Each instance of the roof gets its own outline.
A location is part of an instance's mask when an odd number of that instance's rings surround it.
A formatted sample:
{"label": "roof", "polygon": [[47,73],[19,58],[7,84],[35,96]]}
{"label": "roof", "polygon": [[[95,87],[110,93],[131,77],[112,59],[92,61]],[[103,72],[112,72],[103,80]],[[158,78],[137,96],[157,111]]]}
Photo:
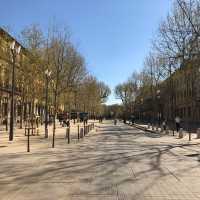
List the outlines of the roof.
{"label": "roof", "polygon": [[12,36],[5,30],[1,27],[0,28],[0,35],[2,35],[9,40],[14,41],[16,42],[18,46],[21,46],[21,48],[24,52],[28,53],[28,51],[21,43],[17,41],[17,39]]}

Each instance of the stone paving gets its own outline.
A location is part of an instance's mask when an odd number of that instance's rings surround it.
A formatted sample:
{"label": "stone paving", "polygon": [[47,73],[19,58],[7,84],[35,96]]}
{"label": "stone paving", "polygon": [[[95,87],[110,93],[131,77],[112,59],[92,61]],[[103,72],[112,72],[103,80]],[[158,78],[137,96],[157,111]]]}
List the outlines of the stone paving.
{"label": "stone paving", "polygon": [[[0,131],[0,147],[1,153],[4,153],[23,152],[27,151],[27,136],[24,135],[25,130],[23,129],[15,128],[14,133],[14,140],[12,141],[8,141],[9,136],[7,131]],[[35,132],[33,137],[30,132],[30,148],[33,152],[38,150],[39,149],[44,149],[51,148],[52,144],[52,136],[53,128],[52,124],[48,129],[49,135],[48,139],[44,138],[45,133],[44,132],[44,124],[43,126],[39,126],[39,134],[38,136]],[[75,123],[71,122],[70,129],[70,133],[71,143],[77,143],[78,141],[78,125],[79,127],[79,131],[80,133],[80,129],[84,127],[82,123]],[[57,142],[58,141],[63,140],[66,144],[66,127],[62,127],[58,121],[56,124],[55,146]],[[88,122],[88,124],[92,124],[93,123],[98,124],[98,122],[96,121],[92,121],[92,120]]]}
{"label": "stone paving", "polygon": [[[177,137],[146,132],[120,123],[115,126],[109,121],[100,125],[93,131],[86,136],[83,140],[69,144],[63,138],[57,139],[55,150],[47,145],[42,145],[45,140],[35,141],[35,146],[30,153],[23,151],[3,151],[7,148],[1,148],[0,161],[0,200],[7,200],[85,200],[178,200],[196,200],[200,199],[200,159],[199,154],[200,144],[199,140],[190,141],[177,139]],[[17,143],[15,146],[9,145],[11,149],[17,148]],[[22,140],[18,146],[26,145]]]}

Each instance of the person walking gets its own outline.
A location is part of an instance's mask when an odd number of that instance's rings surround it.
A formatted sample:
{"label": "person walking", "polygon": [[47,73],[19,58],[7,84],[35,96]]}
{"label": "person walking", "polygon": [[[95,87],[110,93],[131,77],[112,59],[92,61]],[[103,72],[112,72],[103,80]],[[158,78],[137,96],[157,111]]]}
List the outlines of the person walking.
{"label": "person walking", "polygon": [[165,119],[162,123],[163,128],[164,132],[166,129],[166,121]]}
{"label": "person walking", "polygon": [[176,127],[176,131],[179,132],[180,128],[180,122],[181,120],[179,116],[176,116],[175,121]]}

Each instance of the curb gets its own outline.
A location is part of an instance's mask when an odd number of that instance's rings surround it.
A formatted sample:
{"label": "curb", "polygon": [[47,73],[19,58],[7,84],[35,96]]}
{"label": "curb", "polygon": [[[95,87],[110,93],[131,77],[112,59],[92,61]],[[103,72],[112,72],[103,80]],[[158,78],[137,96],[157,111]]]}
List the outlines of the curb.
{"label": "curb", "polygon": [[146,128],[142,127],[139,125],[133,124],[135,125],[127,124],[128,125],[136,128],[144,131],[156,134],[160,134],[158,132],[151,130],[150,130]]}

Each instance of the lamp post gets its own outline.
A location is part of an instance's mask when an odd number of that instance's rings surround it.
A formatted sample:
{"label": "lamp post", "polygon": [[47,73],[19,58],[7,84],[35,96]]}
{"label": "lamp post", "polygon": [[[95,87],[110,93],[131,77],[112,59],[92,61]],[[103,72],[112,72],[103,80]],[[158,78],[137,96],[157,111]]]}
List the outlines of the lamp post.
{"label": "lamp post", "polygon": [[139,119],[141,123],[143,120],[143,109],[144,111],[143,106],[144,99],[142,97],[140,100],[140,114]]}
{"label": "lamp post", "polygon": [[11,91],[11,96],[10,113],[10,128],[9,137],[9,141],[12,141],[13,139],[14,131],[13,133],[14,117],[14,100],[15,84],[15,64],[17,55],[19,55],[21,48],[22,47],[18,45],[18,47],[15,42],[16,41],[13,41],[10,46],[12,59],[12,74]]}
{"label": "lamp post", "polygon": [[160,102],[159,103],[160,97],[160,92],[159,88],[156,92],[157,99],[158,109],[158,122],[160,126],[161,115]]}
{"label": "lamp post", "polygon": [[49,78],[51,74],[51,71],[47,69],[46,71],[45,69],[46,83],[46,90],[45,105],[45,138],[48,138],[48,92]]}

